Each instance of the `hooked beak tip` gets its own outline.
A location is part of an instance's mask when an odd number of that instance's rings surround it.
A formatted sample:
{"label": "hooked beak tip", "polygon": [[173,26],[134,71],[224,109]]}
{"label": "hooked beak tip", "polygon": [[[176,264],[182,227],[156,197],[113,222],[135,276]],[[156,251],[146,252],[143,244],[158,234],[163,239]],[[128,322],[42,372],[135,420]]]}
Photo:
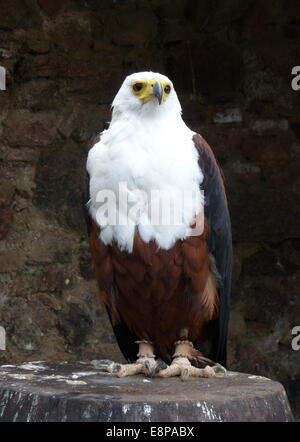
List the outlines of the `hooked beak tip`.
{"label": "hooked beak tip", "polygon": [[159,106],[162,102],[163,91],[161,83],[158,81],[157,81],[154,86],[153,89],[153,94],[157,99],[159,104]]}

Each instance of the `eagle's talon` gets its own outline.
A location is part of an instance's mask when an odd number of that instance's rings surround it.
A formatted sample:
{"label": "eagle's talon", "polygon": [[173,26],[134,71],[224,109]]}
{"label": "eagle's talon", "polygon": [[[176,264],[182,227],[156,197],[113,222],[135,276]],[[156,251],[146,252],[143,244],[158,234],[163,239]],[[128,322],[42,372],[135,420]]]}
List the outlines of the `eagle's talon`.
{"label": "eagle's talon", "polygon": [[113,363],[112,372],[113,373],[117,373],[121,371],[122,367],[122,365]]}
{"label": "eagle's talon", "polygon": [[217,363],[211,368],[213,369],[216,376],[219,377],[223,377],[227,376],[227,372],[226,368],[221,365],[222,364]]}
{"label": "eagle's talon", "polygon": [[149,360],[146,360],[144,366],[145,364],[146,371],[145,375],[146,374],[151,377],[154,375],[155,371],[155,366],[151,366],[151,364]]}
{"label": "eagle's talon", "polygon": [[94,360],[93,362],[92,360],[92,365],[97,369],[101,371],[111,372],[112,368],[113,368],[114,362],[110,360]]}
{"label": "eagle's talon", "polygon": [[156,374],[158,373],[162,370],[164,370],[168,368],[168,365],[162,360],[158,360],[156,363],[154,370],[155,375]]}
{"label": "eagle's talon", "polygon": [[188,368],[184,368],[182,371],[181,376],[181,380],[184,381],[188,379],[189,377],[189,372]]}

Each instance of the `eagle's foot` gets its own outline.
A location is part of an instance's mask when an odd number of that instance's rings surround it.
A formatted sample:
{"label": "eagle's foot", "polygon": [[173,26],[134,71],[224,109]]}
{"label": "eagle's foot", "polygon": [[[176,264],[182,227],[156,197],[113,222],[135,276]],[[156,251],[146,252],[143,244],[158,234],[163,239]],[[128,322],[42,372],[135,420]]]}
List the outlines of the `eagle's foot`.
{"label": "eagle's foot", "polygon": [[214,367],[207,366],[203,369],[197,368],[192,365],[188,358],[184,357],[175,357],[170,365],[166,369],[160,370],[157,374],[158,377],[162,377],[164,378],[176,376],[180,376],[182,380],[186,380],[190,377],[216,377],[216,372]]}
{"label": "eagle's foot", "polygon": [[163,361],[156,361],[155,356],[153,352],[153,346],[151,342],[144,340],[142,341],[136,341],[139,345],[139,349],[138,358],[135,363],[127,364],[121,364],[108,360],[98,361],[97,367],[101,369],[110,373],[115,374],[119,377],[132,376],[132,375],[143,374],[151,377],[156,374],[158,370],[167,366],[160,363]]}
{"label": "eagle's foot", "polygon": [[[169,367],[161,370],[157,373],[157,376],[162,377],[180,376],[183,381],[191,377],[222,377],[226,375],[226,369],[220,365],[204,357],[199,351],[195,349],[192,342],[184,338],[175,342],[175,350],[172,363]],[[191,364],[191,361],[197,361],[198,364],[200,361],[204,368],[198,368]],[[184,329],[181,334],[186,337],[188,332]]]}
{"label": "eagle's foot", "polygon": [[135,363],[119,365],[117,369],[115,369],[115,372],[118,377],[133,376],[131,375],[143,374],[147,376],[153,376],[154,371],[156,363],[154,357],[139,357]]}
{"label": "eagle's foot", "polygon": [[139,374],[143,374],[149,376],[153,376],[155,372],[156,368],[156,362],[154,358],[143,357],[138,359],[135,363],[127,364],[122,364],[107,360],[97,361],[97,368],[104,371],[117,375],[119,377],[131,376]]}

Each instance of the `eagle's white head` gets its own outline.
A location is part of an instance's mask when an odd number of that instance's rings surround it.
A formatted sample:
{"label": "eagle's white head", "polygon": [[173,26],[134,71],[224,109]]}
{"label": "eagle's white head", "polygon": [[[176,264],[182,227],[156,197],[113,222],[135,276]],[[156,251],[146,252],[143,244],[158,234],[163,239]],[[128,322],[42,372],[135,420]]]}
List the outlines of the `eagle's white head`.
{"label": "eagle's white head", "polygon": [[156,116],[162,117],[165,114],[181,115],[181,107],[175,90],[172,82],[169,78],[162,74],[149,71],[150,72],[143,72],[135,73],[126,77],[112,104],[113,110],[113,119],[115,114],[139,114],[142,116],[151,115],[152,118]]}

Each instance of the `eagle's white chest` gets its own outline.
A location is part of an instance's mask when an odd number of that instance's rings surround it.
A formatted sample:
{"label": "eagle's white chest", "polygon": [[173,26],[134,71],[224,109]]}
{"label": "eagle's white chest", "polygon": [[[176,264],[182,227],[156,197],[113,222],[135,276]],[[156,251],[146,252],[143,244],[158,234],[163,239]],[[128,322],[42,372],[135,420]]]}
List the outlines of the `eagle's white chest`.
{"label": "eagle's white chest", "polygon": [[111,125],[109,129],[103,133],[101,140],[90,150],[87,163],[87,168],[90,178],[90,202],[89,209],[92,216],[101,228],[100,239],[106,244],[116,241],[119,247],[131,252],[136,231],[145,242],[155,240],[159,248],[170,249],[178,239],[183,239],[189,234],[190,224],[195,215],[203,211],[203,196],[199,188],[203,178],[198,162],[198,155],[192,139],[193,134],[180,119],[180,123],[166,130],[164,125],[143,122],[143,125],[128,125],[126,121]]}

